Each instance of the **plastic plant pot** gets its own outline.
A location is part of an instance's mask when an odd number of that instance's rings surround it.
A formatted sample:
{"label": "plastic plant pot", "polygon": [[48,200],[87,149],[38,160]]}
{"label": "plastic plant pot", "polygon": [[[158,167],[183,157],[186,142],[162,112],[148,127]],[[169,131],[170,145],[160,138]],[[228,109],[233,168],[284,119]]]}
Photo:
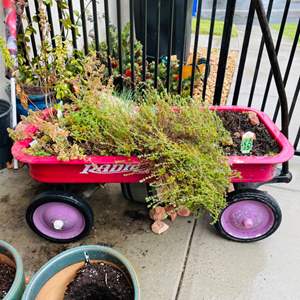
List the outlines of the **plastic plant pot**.
{"label": "plastic plant pot", "polygon": [[45,110],[43,109],[47,108],[46,103],[46,94],[36,94],[34,95],[29,95],[28,98],[29,98],[28,105],[28,109],[25,109],[22,105],[20,100],[17,96],[17,113],[19,120],[20,118],[20,116],[27,116],[29,110],[35,111],[38,110]]}
{"label": "plastic plant pot", "polygon": [[149,190],[148,184],[144,183],[134,183],[130,184],[122,184],[122,192],[125,199],[136,202],[141,203],[146,203],[146,197],[147,197],[149,193],[148,189]]}
{"label": "plastic plant pot", "polygon": [[24,274],[23,263],[21,257],[14,247],[13,247],[9,244],[1,240],[0,241],[0,263],[4,263],[14,267],[16,268],[16,272],[14,280],[12,285],[6,296],[2,299],[5,300],[17,300],[21,299],[25,286],[25,279]]}
{"label": "plastic plant pot", "polygon": [[150,184],[146,183],[132,183],[130,184],[125,183],[121,184],[122,193],[125,199],[129,201],[146,204],[147,203],[146,199],[148,196],[152,196],[155,192],[154,188],[151,187]]}
{"label": "plastic plant pot", "polygon": [[59,300],[64,298],[64,293],[68,284],[72,281],[75,276],[77,271],[84,265],[85,257],[85,253],[88,255],[91,262],[102,261],[114,264],[128,275],[128,279],[131,281],[134,292],[134,300],[140,300],[140,289],[137,276],[131,264],[124,256],[114,249],[105,246],[91,245],[86,246],[82,246],[70,249],[61,253],[53,258],[42,267],[34,276],[25,290],[22,300],[42,300],[46,299]]}
{"label": "plastic plant pot", "polygon": [[4,168],[6,166],[6,162],[12,159],[11,151],[10,151],[12,144],[12,142],[8,135],[7,128],[10,127],[11,115],[11,105],[7,101],[0,99],[0,169]]}
{"label": "plastic plant pot", "polygon": [[[175,55],[179,58],[181,55],[181,50],[185,42],[184,57],[187,61],[191,42],[191,34],[192,14],[193,0],[187,0],[187,6],[186,33],[183,32],[184,14],[185,1],[181,0],[175,0],[174,13],[173,36],[173,45],[172,54]],[[154,58],[156,56],[157,18],[157,1],[151,0],[153,1],[147,1],[147,44],[147,54],[150,58]],[[171,0],[165,0],[161,2],[160,34],[159,38],[160,50],[160,57],[168,55],[169,31],[170,19],[171,18],[170,11],[170,4]],[[144,24],[145,10],[144,1],[136,0],[134,1],[135,23],[136,38],[143,43],[145,38],[144,31]]]}

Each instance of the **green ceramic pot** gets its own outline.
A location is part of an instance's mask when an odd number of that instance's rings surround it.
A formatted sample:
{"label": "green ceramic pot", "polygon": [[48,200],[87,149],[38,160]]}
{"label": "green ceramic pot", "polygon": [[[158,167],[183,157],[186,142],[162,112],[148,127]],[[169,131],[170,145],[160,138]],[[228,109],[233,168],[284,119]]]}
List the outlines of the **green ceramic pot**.
{"label": "green ceramic pot", "polygon": [[[56,289],[56,286],[52,282],[56,282],[61,286],[61,280],[55,281],[58,276],[68,276],[66,270],[79,263],[84,261],[85,259],[84,253],[87,253],[91,261],[96,260],[103,260],[114,264],[125,271],[129,275],[134,291],[134,300],[140,300],[140,289],[136,274],[131,264],[124,256],[114,249],[108,247],[95,245],[91,245],[87,246],[82,246],[70,249],[61,253],[50,260],[36,273],[25,290],[22,300],[42,299],[41,293],[46,289],[46,294],[48,295],[47,287],[50,292]],[[50,299],[62,299],[53,297]],[[57,286],[57,290],[62,287]]]}
{"label": "green ceramic pot", "polygon": [[16,267],[16,273],[14,281],[8,293],[4,298],[3,300],[17,300],[21,299],[25,286],[25,281],[23,265],[22,259],[21,257],[14,247],[13,247],[9,244],[1,240],[0,241],[0,254],[3,255],[13,262]]}

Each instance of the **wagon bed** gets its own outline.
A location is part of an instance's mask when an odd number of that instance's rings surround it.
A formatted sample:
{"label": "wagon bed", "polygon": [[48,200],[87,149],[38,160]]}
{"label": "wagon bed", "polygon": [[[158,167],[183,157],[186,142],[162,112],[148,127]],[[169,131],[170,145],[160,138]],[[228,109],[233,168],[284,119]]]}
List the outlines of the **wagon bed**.
{"label": "wagon bed", "polygon": [[[34,156],[24,153],[24,149],[26,149],[32,141],[31,137],[15,143],[12,149],[13,156],[20,161],[29,165],[30,174],[35,180],[46,183],[130,183],[139,182],[147,173],[139,170],[140,160],[136,157],[114,156],[88,156],[83,160],[60,161],[55,156],[45,157],[40,157]],[[238,177],[232,178],[232,182],[236,183],[241,182],[266,182],[271,180],[276,174],[276,165],[289,160],[294,155],[294,149],[287,139],[265,113],[259,111],[252,108],[237,106],[216,106],[211,108],[212,110],[223,111],[248,112],[252,111],[256,113],[271,135],[279,145],[280,152],[273,156],[228,156],[229,163],[232,169],[240,174]],[[30,128],[31,132],[36,128]]]}

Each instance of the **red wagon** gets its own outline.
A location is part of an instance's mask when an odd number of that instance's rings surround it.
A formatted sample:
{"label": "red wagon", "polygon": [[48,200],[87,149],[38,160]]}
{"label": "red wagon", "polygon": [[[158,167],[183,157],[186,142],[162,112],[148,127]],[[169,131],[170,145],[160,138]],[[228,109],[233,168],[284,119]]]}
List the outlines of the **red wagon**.
{"label": "red wagon", "polygon": [[[254,183],[257,186],[271,181],[275,178],[278,164],[288,161],[293,156],[294,150],[286,138],[266,114],[251,108],[232,106],[220,106],[211,108],[218,111],[227,110],[239,112],[255,111],[261,122],[266,126],[271,136],[277,141],[281,152],[274,156],[232,156],[228,157],[232,169],[239,172],[240,176],[232,179],[236,191],[227,195],[228,205],[221,213],[215,227],[220,234],[232,240],[248,242],[262,239],[270,235],[279,227],[281,220],[281,210],[275,200],[268,194],[253,188]],[[60,161],[55,157],[37,157],[26,154],[23,150],[29,146],[32,139],[28,138],[13,145],[12,152],[15,158],[24,163],[28,164],[30,175],[39,182],[57,184],[100,183],[121,183],[124,197],[134,200],[144,200],[148,190],[147,184],[139,184],[145,175],[143,171],[139,172],[139,159],[135,157],[111,156],[90,156],[83,160]],[[55,242],[71,242],[79,239],[88,233],[93,224],[93,213],[87,202],[77,196],[65,192],[49,191],[37,196],[27,210],[27,222],[34,231],[41,236]],[[29,133],[37,129],[32,126],[23,129]]]}

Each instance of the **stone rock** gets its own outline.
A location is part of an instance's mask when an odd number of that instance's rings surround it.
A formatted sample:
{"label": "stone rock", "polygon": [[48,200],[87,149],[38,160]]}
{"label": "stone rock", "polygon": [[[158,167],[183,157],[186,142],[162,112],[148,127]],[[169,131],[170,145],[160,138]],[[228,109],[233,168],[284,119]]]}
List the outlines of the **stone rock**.
{"label": "stone rock", "polygon": [[249,122],[250,120],[251,125],[255,126],[259,124],[260,124],[259,118],[258,117],[256,113],[254,112],[248,112]]}
{"label": "stone rock", "polygon": [[169,215],[172,222],[174,222],[177,216],[177,214],[174,210],[174,212],[172,212],[169,214],[167,215]]}
{"label": "stone rock", "polygon": [[151,227],[152,231],[157,234],[161,234],[168,230],[169,226],[165,223],[161,221],[158,220],[154,222]]}
{"label": "stone rock", "polygon": [[177,214],[179,216],[183,217],[187,217],[191,215],[191,212],[188,208],[182,207],[178,209]]}
{"label": "stone rock", "polygon": [[232,135],[236,138],[240,138],[241,136],[240,132],[236,132]]}
{"label": "stone rock", "polygon": [[156,206],[158,207],[153,208],[149,211],[149,215],[152,220],[156,221],[160,221],[166,218],[166,212],[164,207]]}

